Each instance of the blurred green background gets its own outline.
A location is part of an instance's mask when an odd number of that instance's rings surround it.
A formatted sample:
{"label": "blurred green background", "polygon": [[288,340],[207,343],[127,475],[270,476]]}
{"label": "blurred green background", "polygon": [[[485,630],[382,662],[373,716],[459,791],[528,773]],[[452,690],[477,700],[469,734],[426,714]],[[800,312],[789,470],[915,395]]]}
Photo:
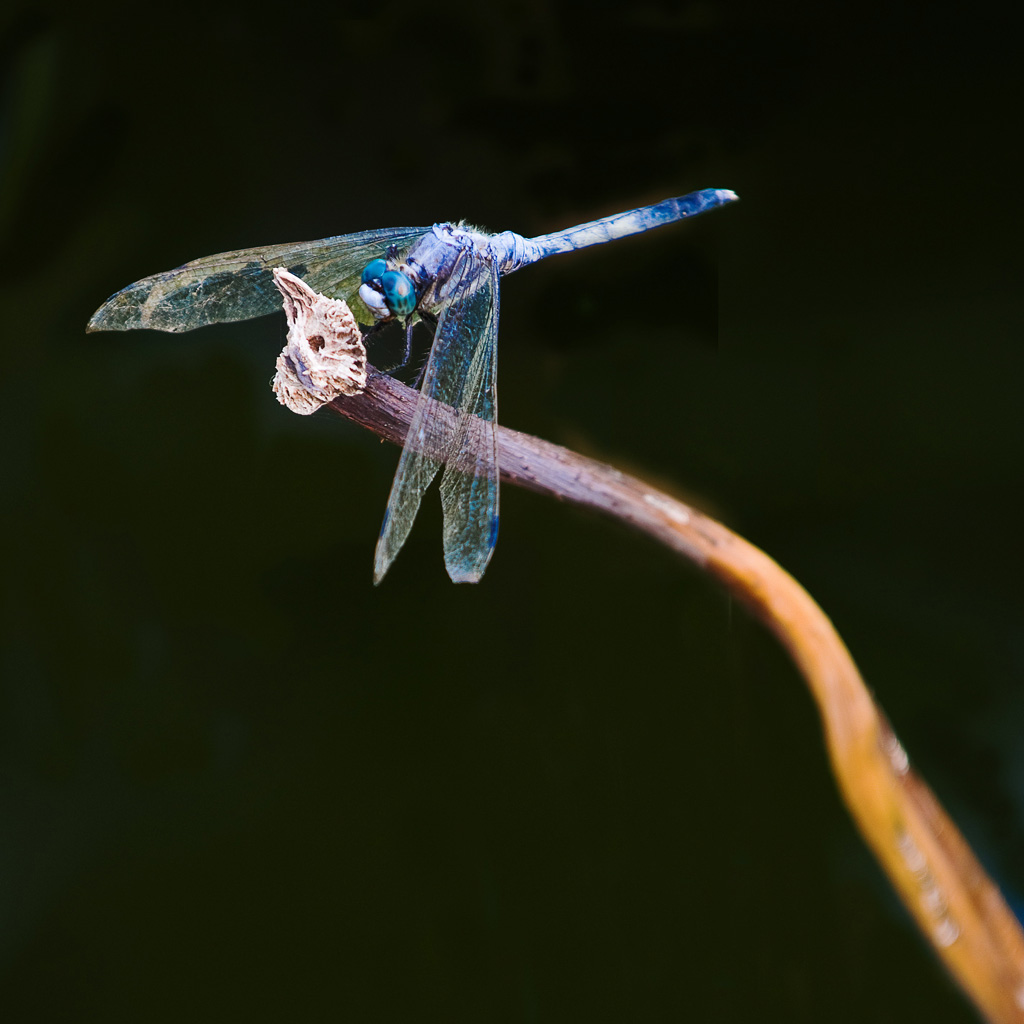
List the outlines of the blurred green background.
{"label": "blurred green background", "polygon": [[175,335],[84,335],[85,321],[107,295],[137,278],[213,252],[376,227],[459,219],[533,235],[706,186],[734,188],[744,201],[692,223],[540,264],[506,281],[502,294],[501,421],[604,459],[692,500],[780,560],[832,616],[910,754],[1014,902],[1024,885],[1024,645],[1020,524],[1022,333],[1017,36],[984,7],[919,19],[901,5],[567,4],[536,0],[449,17],[436,8],[392,3],[381,17],[349,17],[344,5],[240,6],[6,4],[0,17],[0,225],[4,358],[0,383],[3,573],[0,733],[0,1011],[8,1021],[268,1021],[970,1021],[975,1017],[921,941],[854,831],[830,778],[815,712],[800,679],[765,631],[695,570],[619,526],[510,487],[503,491],[501,542],[482,585],[456,588],[445,577],[435,494],[383,587],[370,586],[373,547],[398,454],[335,416],[295,417],[269,391],[284,317]]}

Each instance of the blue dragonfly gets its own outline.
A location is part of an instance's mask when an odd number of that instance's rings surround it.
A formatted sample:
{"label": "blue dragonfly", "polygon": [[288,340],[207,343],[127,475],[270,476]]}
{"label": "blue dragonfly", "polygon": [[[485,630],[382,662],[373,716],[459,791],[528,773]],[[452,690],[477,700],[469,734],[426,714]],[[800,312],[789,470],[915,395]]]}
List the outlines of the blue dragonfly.
{"label": "blue dragonfly", "polygon": [[374,322],[366,334],[393,320],[405,326],[405,361],[409,360],[413,327],[420,319],[434,327],[433,343],[422,377],[421,391],[393,483],[376,550],[374,581],[379,584],[407,537],[426,489],[444,465],[440,489],[444,515],[443,543],[446,568],[453,582],[479,582],[491,557],[498,531],[498,496],[496,368],[500,277],[549,256],[615,240],[679,221],[736,200],[730,190],[706,189],[534,238],[507,231],[490,235],[462,223],[374,230],[307,242],[259,247],[206,257],[143,279],[114,294],[90,319],[88,331],[150,328],[179,333],[208,324],[258,317],[280,309],[280,297],[273,283],[272,268],[284,267],[317,291],[348,302],[361,323],[368,310]]}

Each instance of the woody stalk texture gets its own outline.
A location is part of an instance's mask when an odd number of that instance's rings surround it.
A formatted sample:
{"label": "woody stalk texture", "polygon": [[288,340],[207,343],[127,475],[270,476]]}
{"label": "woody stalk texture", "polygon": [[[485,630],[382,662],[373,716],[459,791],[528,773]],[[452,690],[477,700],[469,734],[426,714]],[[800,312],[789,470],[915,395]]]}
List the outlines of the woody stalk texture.
{"label": "woody stalk texture", "polygon": [[[910,766],[907,755],[866,687],[851,656],[826,615],[801,586],[766,554],[704,514],[615,469],[534,437],[498,427],[498,457],[502,481],[597,510],[648,534],[714,577],[772,631],[791,656],[818,707],[830,761],[842,795],[859,830],[926,939],[986,1020],[993,1022],[1024,1022],[1024,931],[927,785]],[[324,334],[313,316],[305,319],[303,329],[315,341],[304,348],[290,333],[291,368],[321,389],[314,407],[327,403],[334,411],[398,445],[403,445],[419,394],[392,379],[365,370],[365,354],[353,349],[358,368],[339,370],[341,385],[332,392],[301,360],[324,351]],[[442,407],[439,417],[456,417],[455,411]],[[312,411],[304,398],[301,412]],[[338,344],[352,345],[348,336]]]}

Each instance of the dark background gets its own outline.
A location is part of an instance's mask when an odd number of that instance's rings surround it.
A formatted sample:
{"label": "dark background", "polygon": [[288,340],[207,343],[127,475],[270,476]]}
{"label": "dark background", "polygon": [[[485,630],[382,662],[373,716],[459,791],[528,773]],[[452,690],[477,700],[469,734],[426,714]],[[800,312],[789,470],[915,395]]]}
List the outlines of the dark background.
{"label": "dark background", "polygon": [[19,1021],[968,1021],[975,1018],[915,931],[852,827],[829,774],[815,711],[799,677],[766,632],[694,569],[616,525],[510,487],[502,492],[502,538],[483,584],[454,588],[442,570],[439,503],[433,493],[384,586],[370,586],[373,548],[398,452],[328,413],[300,419],[277,405],[268,385],[284,334],[283,317],[185,334],[84,335],[86,319],[108,294],[142,276],[218,250],[450,218],[533,235],[706,186],[734,188],[744,201],[691,224],[542,263],[506,281],[502,301],[501,421],[607,460],[686,497],[762,547],[805,584],[833,619],[913,758],[1013,902],[1024,885],[1024,645],[1020,521],[1022,338],[1018,35],[982,6],[919,18],[902,6],[708,3],[498,4],[455,19],[438,8],[392,3],[383,17],[347,19],[343,5],[259,7],[14,4],[0,14],[0,106],[2,661],[0,720],[0,1013]]}

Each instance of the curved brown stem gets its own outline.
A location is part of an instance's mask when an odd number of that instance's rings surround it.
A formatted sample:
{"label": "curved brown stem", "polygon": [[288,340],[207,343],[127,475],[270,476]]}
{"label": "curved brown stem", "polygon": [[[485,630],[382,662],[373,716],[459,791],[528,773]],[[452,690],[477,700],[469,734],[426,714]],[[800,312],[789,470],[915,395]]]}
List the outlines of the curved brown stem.
{"label": "curved brown stem", "polygon": [[[831,763],[842,794],[859,829],[927,940],[987,1021],[1024,1022],[1024,931],[952,822],[922,779],[910,768],[903,748],[867,689],[851,657],[830,621],[804,589],[768,556],[719,523],[634,478],[568,450],[515,431],[498,428],[501,480],[601,511],[646,532],[710,573],[767,625],[791,655],[817,702]],[[334,401],[336,411],[398,445],[403,443],[418,394],[387,377],[372,378],[364,394]]]}

